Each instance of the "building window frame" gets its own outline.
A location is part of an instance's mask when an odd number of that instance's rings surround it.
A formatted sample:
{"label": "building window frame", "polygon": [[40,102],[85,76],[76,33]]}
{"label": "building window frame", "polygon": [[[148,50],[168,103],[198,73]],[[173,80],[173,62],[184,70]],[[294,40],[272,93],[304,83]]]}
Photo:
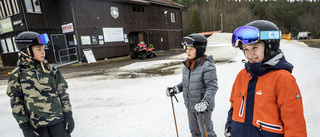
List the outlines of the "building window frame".
{"label": "building window frame", "polygon": [[11,0],[11,4],[13,8],[13,14],[19,14],[19,9],[18,5],[17,0]]}
{"label": "building window frame", "polygon": [[1,46],[2,50],[2,54],[9,53],[19,52],[19,50],[18,50],[16,45],[14,41],[15,39],[15,37],[10,37],[8,38],[0,39]]}
{"label": "building window frame", "polygon": [[19,8],[17,1],[18,0],[0,0],[0,9],[1,7],[0,14],[0,18],[4,18],[15,15],[20,13]]}
{"label": "building window frame", "polygon": [[176,21],[175,16],[175,12],[171,12],[170,14],[171,18],[171,22],[175,23]]}
{"label": "building window frame", "polygon": [[0,3],[1,12],[0,10],[1,13],[0,14],[0,18],[2,18],[6,17],[4,9],[5,9],[3,4],[1,0]]}
{"label": "building window frame", "polygon": [[133,12],[144,12],[144,7],[138,6],[133,6],[132,9]]}
{"label": "building window frame", "polygon": [[[7,3],[7,0],[3,0],[4,7],[6,12],[7,16],[11,16],[12,14],[10,5]],[[9,5],[9,6],[8,7],[8,5]]]}
{"label": "building window frame", "polygon": [[[41,10],[40,1],[38,0],[24,0],[27,12],[28,13],[42,13]],[[37,3],[39,4],[36,4]]]}
{"label": "building window frame", "polygon": [[2,49],[2,54],[7,53],[8,53],[8,51],[6,45],[7,45],[5,41],[5,39],[0,39],[0,41]]}

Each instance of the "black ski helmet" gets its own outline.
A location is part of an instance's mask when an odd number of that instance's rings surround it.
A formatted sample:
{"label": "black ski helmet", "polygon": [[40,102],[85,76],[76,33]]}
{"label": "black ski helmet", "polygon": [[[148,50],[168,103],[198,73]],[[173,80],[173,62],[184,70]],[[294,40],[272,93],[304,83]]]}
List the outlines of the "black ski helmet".
{"label": "black ski helmet", "polygon": [[[280,39],[268,39],[266,40],[262,40],[265,44],[264,60],[261,62],[265,62],[269,60],[274,57],[278,53],[280,44]],[[256,20],[244,25],[246,26],[250,26],[258,28],[260,32],[263,31],[279,31],[278,27],[273,23],[269,21],[265,20]]]}
{"label": "black ski helmet", "polygon": [[184,37],[182,41],[182,45],[185,46],[194,46],[196,49],[196,58],[202,57],[204,54],[206,50],[207,44],[207,39],[204,35],[196,33],[195,33]]}
{"label": "black ski helmet", "polygon": [[[17,35],[15,39],[16,47],[17,45],[18,50],[22,51],[22,52],[27,54],[31,56],[32,58],[33,56],[33,52],[31,47],[35,45],[41,45],[43,44],[38,41],[38,36],[41,34],[31,31],[26,31],[24,32],[23,32]],[[29,48],[30,54],[28,51]]]}

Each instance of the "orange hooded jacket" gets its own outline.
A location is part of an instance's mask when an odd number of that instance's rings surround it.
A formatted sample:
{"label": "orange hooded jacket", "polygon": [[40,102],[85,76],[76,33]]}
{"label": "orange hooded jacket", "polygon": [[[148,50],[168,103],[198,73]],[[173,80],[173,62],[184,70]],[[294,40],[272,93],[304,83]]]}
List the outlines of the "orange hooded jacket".
{"label": "orange hooded jacket", "polygon": [[246,63],[246,68],[240,71],[234,83],[230,99],[231,104],[231,108],[228,114],[228,120],[227,118],[226,128],[231,128],[231,133],[232,137],[307,137],[306,126],[303,112],[302,97],[298,86],[294,77],[291,73],[293,66],[282,57],[276,65],[272,66],[262,63],[253,63],[255,64]]}

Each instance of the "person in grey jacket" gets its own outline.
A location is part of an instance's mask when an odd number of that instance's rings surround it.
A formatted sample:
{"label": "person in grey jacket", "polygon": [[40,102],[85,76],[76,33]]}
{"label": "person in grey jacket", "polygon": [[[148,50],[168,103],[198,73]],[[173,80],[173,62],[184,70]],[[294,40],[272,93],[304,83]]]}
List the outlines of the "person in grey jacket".
{"label": "person in grey jacket", "polygon": [[207,38],[200,34],[191,34],[183,38],[182,44],[186,47],[187,60],[182,63],[184,64],[182,78],[182,82],[172,87],[168,87],[166,91],[167,96],[170,97],[176,94],[183,92],[184,103],[188,111],[187,110],[188,115],[189,127],[192,137],[215,137],[217,136],[213,129],[213,123],[211,119],[212,113],[215,106],[215,95],[218,89],[216,70],[214,63],[214,60],[212,56],[208,56],[204,54],[206,50],[207,42]]}

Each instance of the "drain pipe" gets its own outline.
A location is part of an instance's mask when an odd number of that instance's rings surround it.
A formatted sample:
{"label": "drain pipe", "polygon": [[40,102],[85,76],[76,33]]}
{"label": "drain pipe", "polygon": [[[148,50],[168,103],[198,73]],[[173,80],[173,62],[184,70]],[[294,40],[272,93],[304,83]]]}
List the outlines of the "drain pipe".
{"label": "drain pipe", "polygon": [[23,14],[26,27],[26,30],[29,31],[28,23],[25,13],[25,8],[24,7],[25,3],[24,5],[23,0],[20,0],[22,11]]}
{"label": "drain pipe", "polygon": [[73,2],[73,0],[70,0],[70,3],[72,15],[74,28],[75,33],[76,37],[75,35],[76,39],[76,41],[78,48],[78,54],[80,63],[82,63],[82,59],[80,47],[79,45],[81,44],[78,42],[79,37],[78,39],[77,27],[76,29],[76,23],[74,15]]}

